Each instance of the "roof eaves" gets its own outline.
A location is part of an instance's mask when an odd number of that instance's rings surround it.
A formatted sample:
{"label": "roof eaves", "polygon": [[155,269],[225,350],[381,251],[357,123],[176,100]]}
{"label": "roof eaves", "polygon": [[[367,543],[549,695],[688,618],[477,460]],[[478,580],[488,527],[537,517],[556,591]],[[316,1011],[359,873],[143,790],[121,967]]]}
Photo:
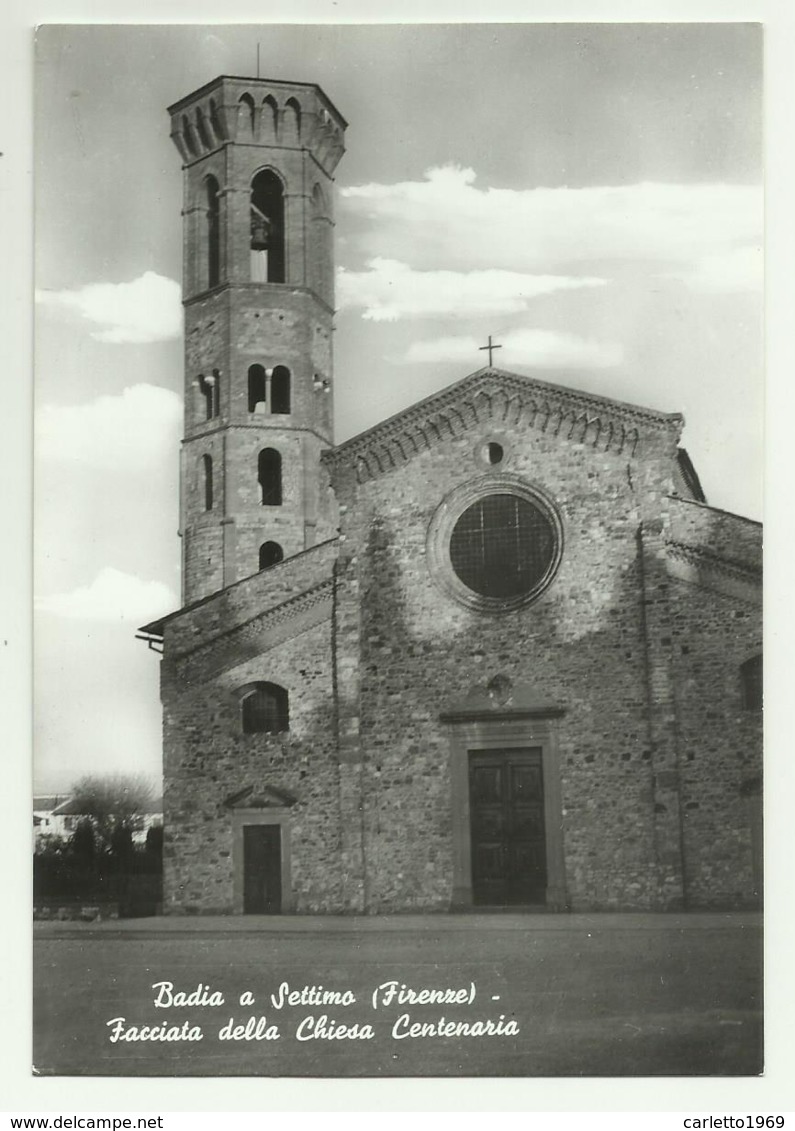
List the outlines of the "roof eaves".
{"label": "roof eaves", "polygon": [[684,419],[681,413],[664,413],[593,393],[588,393],[566,386],[502,369],[488,366],[477,370],[397,412],[322,454],[322,462],[334,465],[343,461],[359,449],[390,434],[401,421],[408,423],[437,406],[441,409],[447,401],[454,397],[456,390],[464,391],[467,384],[488,376],[502,378],[512,382],[524,384],[528,389],[535,388],[570,402],[601,407],[617,415],[640,419],[652,426],[663,427],[673,424],[683,425]]}
{"label": "roof eaves", "polygon": [[197,99],[202,97],[225,80],[250,84],[260,85],[269,84],[294,88],[309,88],[315,90],[321,98],[336,115],[343,127],[347,128],[349,124],[320,85],[316,83],[277,79],[268,77],[258,78],[251,76],[245,76],[221,74],[167,107],[166,112],[170,114],[176,113]]}
{"label": "roof eaves", "polygon": [[[259,571],[227,586],[159,618],[139,628],[139,632],[162,640],[163,628],[176,618],[184,614],[192,612],[199,608],[212,602],[258,576]],[[268,568],[269,575],[273,575],[274,571],[279,571],[294,564],[297,559],[314,552],[337,541],[340,536],[335,536],[290,556]],[[280,605],[286,602],[279,602]]]}

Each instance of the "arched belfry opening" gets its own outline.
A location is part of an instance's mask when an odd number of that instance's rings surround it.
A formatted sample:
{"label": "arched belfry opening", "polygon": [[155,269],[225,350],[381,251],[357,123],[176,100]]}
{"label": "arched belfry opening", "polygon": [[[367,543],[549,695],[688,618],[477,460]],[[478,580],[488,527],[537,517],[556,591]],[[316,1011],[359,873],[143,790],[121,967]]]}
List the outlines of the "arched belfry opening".
{"label": "arched belfry opening", "polygon": [[202,414],[205,421],[209,421],[218,415],[219,407],[219,371],[214,369],[211,375],[199,374],[198,383],[198,388],[201,401]]}
{"label": "arched belfry opening", "polygon": [[284,213],[284,192],[281,180],[271,169],[265,169],[256,174],[251,184],[250,217],[251,282],[285,282]]}
{"label": "arched belfry opening", "polygon": [[278,365],[273,370],[271,380],[271,413],[276,414],[289,414],[291,410],[291,378],[290,371],[286,366]]}
{"label": "arched belfry opening", "polygon": [[205,180],[206,210],[206,229],[205,233],[207,262],[207,289],[217,286],[220,281],[220,221],[219,188],[218,182],[214,176],[208,175]]}
{"label": "arched belfry opening", "polygon": [[261,364],[252,364],[248,370],[248,413],[264,413],[266,409],[266,370]]}

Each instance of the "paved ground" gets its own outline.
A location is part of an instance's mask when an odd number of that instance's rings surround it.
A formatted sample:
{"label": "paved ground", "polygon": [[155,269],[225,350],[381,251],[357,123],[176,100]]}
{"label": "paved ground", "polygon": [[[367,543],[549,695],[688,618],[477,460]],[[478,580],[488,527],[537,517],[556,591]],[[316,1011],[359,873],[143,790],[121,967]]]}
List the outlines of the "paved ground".
{"label": "paved ground", "polygon": [[[38,1073],[70,1075],[410,1076],[749,1075],[761,1072],[761,917],[753,914],[632,915],[526,915],[522,914],[377,918],[170,918],[97,923],[37,923],[34,932],[34,1063]],[[374,989],[391,980],[412,989],[462,989],[466,1003],[371,1003]],[[165,982],[188,995],[199,987],[223,994],[223,1004],[155,1006],[153,984]],[[448,1023],[492,1021],[503,1033],[399,1036],[413,1024],[439,1025],[443,1016]],[[312,986],[353,995],[352,1004],[274,1003],[284,982],[294,991]],[[115,1017],[121,1032],[153,1026],[180,1031],[199,1026],[202,1040],[110,1040]],[[258,1023],[261,1038],[219,1040],[224,1027]],[[337,1036],[312,1035],[324,1015]],[[339,1026],[367,1034],[372,1038],[339,1036]],[[239,1002],[246,990],[254,994],[254,1002]],[[268,1028],[279,1039],[261,1039]]]}

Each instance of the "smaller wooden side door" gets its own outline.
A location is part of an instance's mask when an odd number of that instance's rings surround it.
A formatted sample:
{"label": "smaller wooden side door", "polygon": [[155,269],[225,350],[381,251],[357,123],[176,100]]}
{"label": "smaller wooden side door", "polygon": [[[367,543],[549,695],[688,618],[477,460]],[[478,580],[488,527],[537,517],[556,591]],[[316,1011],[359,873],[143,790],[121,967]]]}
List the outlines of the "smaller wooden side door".
{"label": "smaller wooden side door", "polygon": [[281,826],[275,825],[247,825],[243,827],[244,914],[281,914],[282,895],[281,884]]}

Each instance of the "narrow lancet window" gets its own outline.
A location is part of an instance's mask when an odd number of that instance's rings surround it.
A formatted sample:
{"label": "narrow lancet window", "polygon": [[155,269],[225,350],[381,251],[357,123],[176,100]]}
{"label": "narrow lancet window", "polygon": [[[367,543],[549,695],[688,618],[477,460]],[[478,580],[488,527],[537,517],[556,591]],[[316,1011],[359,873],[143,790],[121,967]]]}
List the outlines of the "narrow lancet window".
{"label": "narrow lancet window", "polygon": [[203,473],[204,505],[205,511],[210,511],[213,507],[213,464],[211,455],[206,454],[202,457]]}
{"label": "narrow lancet window", "polygon": [[271,379],[271,412],[275,414],[289,414],[291,410],[291,378],[290,371],[287,367],[280,365],[274,368]]}
{"label": "narrow lancet window", "polygon": [[268,448],[261,451],[258,458],[258,479],[260,487],[262,505],[273,506],[280,506],[282,502],[282,462],[280,453],[274,449]]}
{"label": "narrow lancet window", "polygon": [[206,199],[206,234],[207,256],[207,283],[208,289],[217,286],[220,280],[220,225],[219,202],[219,188],[217,180],[212,176],[208,176],[205,181]]}
{"label": "narrow lancet window", "polygon": [[250,202],[250,238],[251,282],[285,282],[284,221],[284,198],[282,182],[272,170],[263,170],[255,176],[252,182]]}

